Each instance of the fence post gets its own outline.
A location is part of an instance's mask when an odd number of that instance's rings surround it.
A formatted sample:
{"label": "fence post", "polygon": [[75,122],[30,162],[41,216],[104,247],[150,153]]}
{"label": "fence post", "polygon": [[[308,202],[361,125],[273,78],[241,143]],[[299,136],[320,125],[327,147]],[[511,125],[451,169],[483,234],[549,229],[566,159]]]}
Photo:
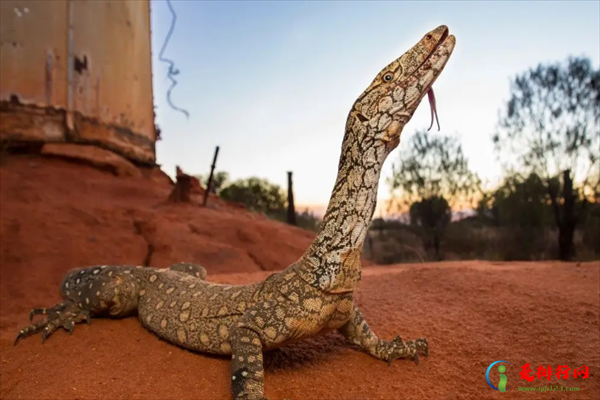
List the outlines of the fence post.
{"label": "fence post", "polygon": [[288,171],[288,198],[287,219],[287,223],[291,225],[296,225],[296,216],[294,202],[293,192],[292,171]]}
{"label": "fence post", "polygon": [[206,190],[204,196],[203,202],[203,206],[206,206],[209,195],[212,185],[214,170],[216,166],[216,163],[219,151],[219,146],[216,146],[216,147],[209,177]]}

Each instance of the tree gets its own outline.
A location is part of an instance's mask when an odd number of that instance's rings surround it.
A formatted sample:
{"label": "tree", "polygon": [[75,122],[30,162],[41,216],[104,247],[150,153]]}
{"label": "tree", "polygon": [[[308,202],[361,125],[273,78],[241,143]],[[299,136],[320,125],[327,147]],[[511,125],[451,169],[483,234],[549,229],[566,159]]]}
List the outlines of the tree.
{"label": "tree", "polygon": [[499,118],[499,126],[493,137],[495,149],[506,170],[512,174],[520,172],[526,176],[534,172],[543,179],[552,209],[554,221],[558,229],[558,257],[562,260],[571,260],[574,256],[574,233],[585,211],[586,204],[597,188],[592,178],[599,167],[600,151],[600,70],[592,68],[591,60],[584,58],[568,58],[565,62],[538,66],[516,77],[510,86],[510,98]]}
{"label": "tree", "polygon": [[221,189],[219,195],[226,200],[240,202],[244,204],[250,210],[259,212],[268,213],[274,211],[279,211],[285,209],[286,202],[284,193],[280,186],[271,183],[264,179],[253,177],[238,180]]}
{"label": "tree", "polygon": [[495,226],[510,226],[544,228],[549,225],[551,211],[547,199],[546,187],[543,180],[537,174],[533,173],[525,178],[520,175],[514,175],[506,176],[500,186],[491,193],[486,193],[479,202],[477,211],[480,217],[489,221]]}
{"label": "tree", "polygon": [[587,207],[585,220],[583,224],[582,240],[583,244],[596,259],[600,256],[600,202],[596,202]]}
{"label": "tree", "polygon": [[425,249],[433,249],[435,258],[441,260],[441,242],[446,228],[451,220],[451,209],[447,200],[442,196],[433,196],[413,203],[410,208],[409,212],[411,225],[419,227],[422,233],[422,239]]}
{"label": "tree", "polygon": [[[222,188],[228,183],[229,179],[229,172],[220,171],[213,174],[212,187],[212,193],[219,194]],[[202,184],[206,186],[208,185],[209,175],[200,175],[196,177]]]}
{"label": "tree", "polygon": [[392,166],[393,171],[392,176],[388,181],[392,194],[392,198],[397,199],[392,203],[401,209],[409,207],[410,222],[422,239],[425,250],[433,252],[435,259],[442,259],[441,246],[444,232],[451,219],[451,208],[466,205],[479,186],[479,181],[476,175],[469,170],[467,160],[463,153],[461,144],[456,137],[442,136],[431,134],[425,131],[418,131],[401,150],[399,160],[399,167]]}
{"label": "tree", "polygon": [[525,178],[519,175],[506,176],[501,184],[496,190],[485,194],[478,204],[477,213],[480,219],[499,229],[501,242],[497,250],[503,260],[518,260],[541,259],[546,255],[545,233],[548,227],[552,225],[552,212],[547,197],[546,188],[543,180],[536,174],[532,174]]}

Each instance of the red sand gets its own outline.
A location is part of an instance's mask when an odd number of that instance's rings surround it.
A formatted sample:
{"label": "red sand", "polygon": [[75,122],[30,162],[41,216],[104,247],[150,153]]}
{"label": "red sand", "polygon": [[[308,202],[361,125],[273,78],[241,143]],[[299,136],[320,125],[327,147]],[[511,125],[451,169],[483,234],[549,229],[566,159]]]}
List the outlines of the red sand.
{"label": "red sand", "polygon": [[[313,234],[213,201],[218,207],[205,209],[192,205],[163,205],[171,186],[159,173],[147,174],[143,177],[117,177],[90,167],[53,159],[22,156],[7,159],[0,168],[0,351],[0,399],[230,399],[229,359],[190,353],[157,339],[133,318],[122,320],[95,319],[90,326],[78,325],[72,337],[59,330],[42,346],[38,337],[27,338],[13,348],[14,335],[26,324],[30,308],[50,305],[58,301],[58,285],[67,269],[85,265],[117,263],[139,264],[147,260],[150,247],[150,265],[164,267],[179,261],[194,261],[206,266],[211,282],[244,283],[263,279],[272,271],[294,262],[310,242]],[[477,261],[365,268],[356,299],[377,335],[390,339],[398,333],[405,339],[426,336],[432,351],[418,366],[406,361],[394,361],[390,367],[348,345],[335,333],[270,352],[266,356],[266,395],[272,399],[599,399],[600,391],[600,262],[578,264],[550,263],[492,263]],[[527,362],[534,366],[589,366],[589,379],[519,381],[519,368]],[[508,360],[508,394],[490,389],[485,379],[486,367],[495,360]],[[518,387],[551,386],[580,387],[578,392],[519,393]],[[498,384],[498,372],[491,373],[492,383]]]}

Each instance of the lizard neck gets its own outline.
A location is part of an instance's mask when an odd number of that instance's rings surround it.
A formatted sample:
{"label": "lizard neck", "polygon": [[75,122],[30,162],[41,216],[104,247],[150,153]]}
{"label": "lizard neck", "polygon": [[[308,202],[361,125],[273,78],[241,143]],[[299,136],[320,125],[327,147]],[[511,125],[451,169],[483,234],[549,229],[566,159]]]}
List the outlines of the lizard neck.
{"label": "lizard neck", "polygon": [[369,132],[372,128],[364,124],[351,114],[348,119],[339,162],[337,177],[327,210],[316,238],[296,265],[296,270],[309,284],[331,293],[340,293],[353,291],[360,281],[361,271],[361,256],[363,245],[376,205],[379,178],[382,166],[388,154],[397,144],[386,142],[376,138],[375,134]]}

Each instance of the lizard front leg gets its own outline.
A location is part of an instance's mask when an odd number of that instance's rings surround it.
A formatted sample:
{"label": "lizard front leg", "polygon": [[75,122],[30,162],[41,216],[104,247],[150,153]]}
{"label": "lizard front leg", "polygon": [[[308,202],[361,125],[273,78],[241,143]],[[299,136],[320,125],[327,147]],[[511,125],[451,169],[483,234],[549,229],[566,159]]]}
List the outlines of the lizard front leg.
{"label": "lizard front leg", "polygon": [[249,399],[256,400],[266,400],[264,397],[264,377],[262,343],[258,334],[251,329],[244,327],[240,327],[232,331],[229,339],[232,350],[231,373],[231,387],[235,400]]}
{"label": "lizard front leg", "polygon": [[[95,267],[80,268],[69,271],[62,284],[60,291],[64,301],[51,308],[35,308],[31,310],[29,317],[31,324],[20,330],[15,340],[15,345],[23,338],[37,333],[42,332],[42,344],[54,332],[61,327],[72,334],[75,324],[86,321],[89,325],[92,317],[108,314],[113,317],[122,317],[132,315],[138,308],[139,284],[132,274],[134,267],[118,266],[93,266]],[[33,323],[35,315],[44,315],[43,319]]]}
{"label": "lizard front leg", "polygon": [[378,338],[370,328],[363,315],[355,304],[351,316],[347,323],[337,330],[347,339],[358,346],[371,355],[390,364],[393,359],[410,359],[418,364],[420,352],[427,356],[428,354],[428,344],[425,338],[403,342],[400,336],[396,336],[392,341],[388,341]]}
{"label": "lizard front leg", "polygon": [[[281,299],[277,301],[261,301],[246,311],[233,325],[229,335],[229,342],[232,354],[231,367],[231,384],[234,400],[267,400],[264,396],[264,379],[263,350],[279,347],[293,336],[293,330],[298,326],[292,321],[304,321],[302,310],[295,307],[287,301]],[[288,324],[285,323],[286,318],[290,319]]]}

